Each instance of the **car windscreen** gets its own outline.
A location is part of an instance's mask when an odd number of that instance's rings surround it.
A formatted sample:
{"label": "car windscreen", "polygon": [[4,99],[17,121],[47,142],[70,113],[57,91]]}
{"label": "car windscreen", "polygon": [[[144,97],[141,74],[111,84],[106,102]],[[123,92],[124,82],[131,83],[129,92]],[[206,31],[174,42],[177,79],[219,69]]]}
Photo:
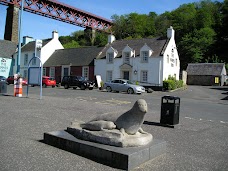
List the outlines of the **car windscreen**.
{"label": "car windscreen", "polygon": [[134,84],[132,82],[128,80],[127,83],[128,84]]}
{"label": "car windscreen", "polygon": [[86,81],[88,80],[84,77],[78,77],[78,80],[81,81]]}

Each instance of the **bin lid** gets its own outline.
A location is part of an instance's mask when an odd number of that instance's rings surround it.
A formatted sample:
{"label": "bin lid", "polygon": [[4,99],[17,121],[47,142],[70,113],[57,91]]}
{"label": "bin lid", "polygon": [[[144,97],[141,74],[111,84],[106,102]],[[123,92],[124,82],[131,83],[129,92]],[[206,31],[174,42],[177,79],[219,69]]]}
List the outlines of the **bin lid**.
{"label": "bin lid", "polygon": [[163,96],[162,98],[168,100],[174,100],[181,99],[179,97],[175,96],[165,95],[167,96]]}

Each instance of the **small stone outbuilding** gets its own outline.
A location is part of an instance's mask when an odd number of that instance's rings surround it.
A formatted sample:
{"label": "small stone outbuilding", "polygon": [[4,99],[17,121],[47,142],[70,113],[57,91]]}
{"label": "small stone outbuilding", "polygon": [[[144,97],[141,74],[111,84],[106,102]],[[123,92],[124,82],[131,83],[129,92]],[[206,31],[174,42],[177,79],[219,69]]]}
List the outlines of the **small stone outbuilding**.
{"label": "small stone outbuilding", "polygon": [[202,85],[206,86],[219,85],[223,86],[225,81],[226,72],[225,65],[224,63],[189,63],[187,69],[187,84],[190,85]]}

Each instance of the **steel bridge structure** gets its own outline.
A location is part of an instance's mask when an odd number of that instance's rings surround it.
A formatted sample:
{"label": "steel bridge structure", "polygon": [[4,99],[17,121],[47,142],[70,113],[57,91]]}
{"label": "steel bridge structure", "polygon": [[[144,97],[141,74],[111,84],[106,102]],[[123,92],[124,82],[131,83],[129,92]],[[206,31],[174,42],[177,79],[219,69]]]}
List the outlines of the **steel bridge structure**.
{"label": "steel bridge structure", "polygon": [[[25,11],[39,15],[53,19],[60,21],[78,26],[85,28],[90,28],[94,30],[97,30],[107,32],[111,32],[111,28],[113,24],[112,21],[104,18],[85,11],[79,9],[57,1],[58,0],[24,0],[23,9]],[[12,5],[15,7],[21,8],[21,6],[22,0],[0,0],[0,4],[8,6]]]}

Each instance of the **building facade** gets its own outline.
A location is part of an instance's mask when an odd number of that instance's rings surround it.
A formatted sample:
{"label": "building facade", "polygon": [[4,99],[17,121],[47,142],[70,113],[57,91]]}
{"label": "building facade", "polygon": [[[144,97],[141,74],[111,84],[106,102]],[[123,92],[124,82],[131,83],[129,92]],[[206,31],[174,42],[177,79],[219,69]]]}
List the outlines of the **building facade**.
{"label": "building facade", "polygon": [[192,63],[187,65],[187,84],[190,85],[200,85],[209,86],[218,85],[223,86],[225,83],[225,76],[227,75],[224,63]]}
{"label": "building facade", "polygon": [[[63,49],[63,47],[58,38],[58,33],[57,31],[53,31],[52,34],[52,38],[42,40],[42,47],[36,51],[35,50],[36,45],[36,41],[33,40],[33,38],[26,36],[27,37],[23,37],[23,45],[21,49],[20,68],[20,74],[25,78],[29,77],[28,76],[28,65],[30,65],[30,67],[38,67],[41,65],[40,62],[41,61],[43,65],[53,53],[58,49]],[[17,69],[17,57],[18,53],[15,53],[14,56],[14,60],[15,60],[13,68],[14,73],[16,73]],[[36,56],[40,58],[40,60],[34,57]]]}
{"label": "building facade", "polygon": [[92,81],[96,80],[95,79],[94,74],[94,59],[99,52],[104,48],[101,47],[84,47],[80,48],[76,48],[64,49],[56,50],[51,56],[44,64],[44,71],[43,73],[56,79],[57,83],[60,83],[64,75],[65,76],[74,75],[78,76],[82,76]]}
{"label": "building facade", "polygon": [[163,39],[164,38],[133,39],[131,40],[116,40],[111,34],[109,37],[109,43],[104,48],[98,55],[95,60],[95,69],[94,73],[101,76],[102,81],[106,82],[116,78],[122,78],[130,80],[134,82],[140,82],[141,85],[147,85],[163,87],[163,80],[168,79],[169,76],[172,76],[179,80],[180,64],[179,56],[178,54],[174,37],[174,31],[172,27],[167,29],[167,38]]}
{"label": "building facade", "polygon": [[9,75],[13,74],[13,70],[12,67],[14,64],[12,58],[14,53],[15,53],[17,46],[17,44],[13,42],[6,40],[0,40],[0,76],[3,76],[7,78]]}

